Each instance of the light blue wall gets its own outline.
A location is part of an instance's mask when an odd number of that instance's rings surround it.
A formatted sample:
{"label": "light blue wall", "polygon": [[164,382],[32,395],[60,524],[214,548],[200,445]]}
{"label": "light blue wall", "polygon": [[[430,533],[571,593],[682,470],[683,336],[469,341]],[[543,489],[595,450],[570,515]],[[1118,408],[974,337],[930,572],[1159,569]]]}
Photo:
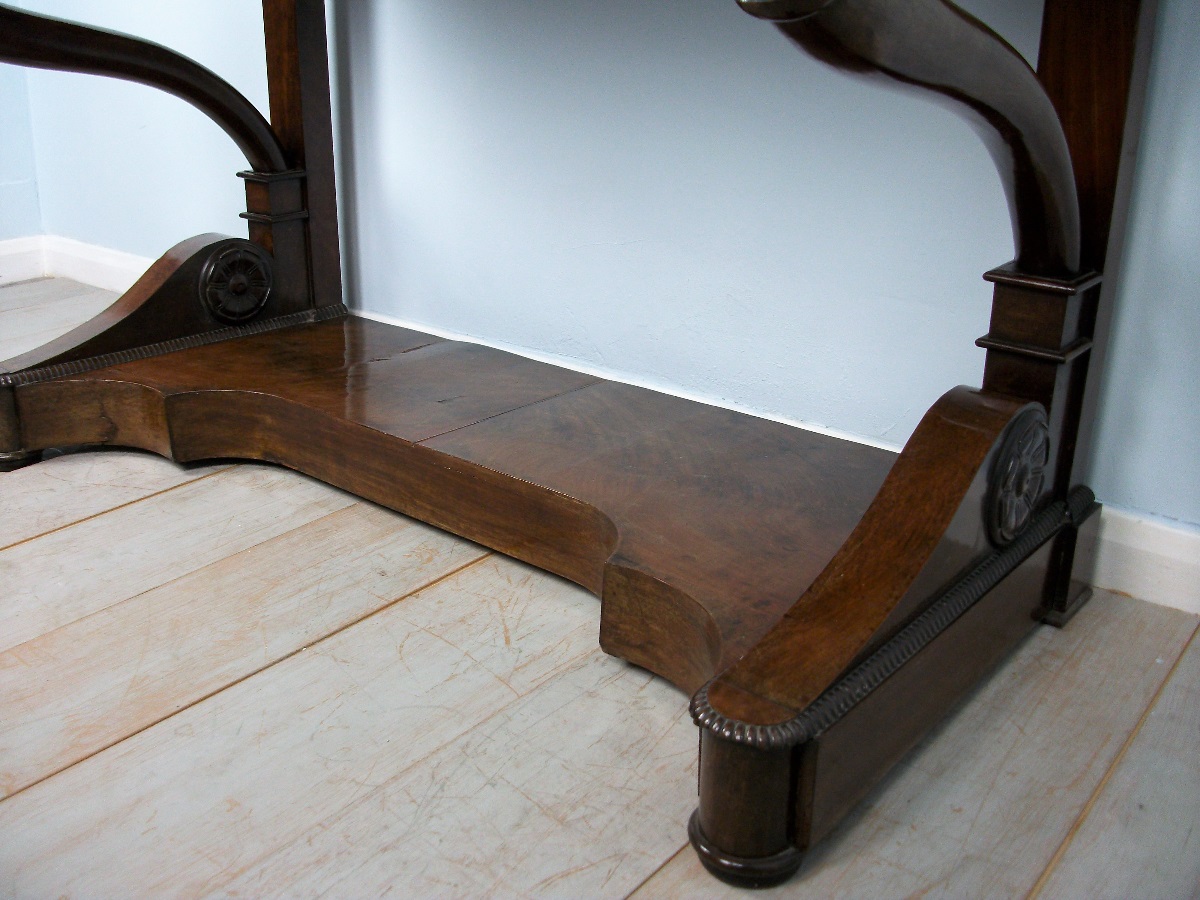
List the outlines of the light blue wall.
{"label": "light blue wall", "polygon": [[[246,208],[242,183],[232,173],[248,167],[238,148],[202,114],[177,99],[141,85],[66,73],[29,70],[28,79],[44,232],[155,258],[178,240],[209,230],[244,236],[247,228],[237,215]],[[134,34],[163,43],[201,62],[235,85],[263,110],[267,109],[261,6],[251,0],[197,0],[158,2],[123,0],[25,0],[16,4],[34,11]]]}
{"label": "light blue wall", "polygon": [[42,223],[38,200],[38,187],[25,70],[0,64],[0,240],[42,233]]}
{"label": "light blue wall", "polygon": [[[481,3],[474,0],[358,0],[342,4],[340,51],[350,59],[350,84],[342,85],[353,134],[353,172],[344,206],[354,246],[351,275],[357,301],[372,311],[541,353],[607,374],[899,445],[949,385],[980,382],[984,354],[972,344],[988,327],[990,291],[979,274],[1014,255],[1001,185],[981,144],[967,126],[939,106],[854,82],[805,58],[771,27],[744,14],[731,0]],[[994,0],[971,5],[1003,12],[1004,26],[1025,46],[1037,45],[1041,3]]]}
{"label": "light blue wall", "polygon": [[1111,503],[1200,526],[1200,404],[1192,393],[1200,384],[1200,64],[1200,5],[1193,0],[1165,0],[1161,9],[1149,86],[1145,128],[1135,183],[1125,263],[1119,287],[1109,359],[1103,378],[1095,454],[1090,480],[1100,496]]}

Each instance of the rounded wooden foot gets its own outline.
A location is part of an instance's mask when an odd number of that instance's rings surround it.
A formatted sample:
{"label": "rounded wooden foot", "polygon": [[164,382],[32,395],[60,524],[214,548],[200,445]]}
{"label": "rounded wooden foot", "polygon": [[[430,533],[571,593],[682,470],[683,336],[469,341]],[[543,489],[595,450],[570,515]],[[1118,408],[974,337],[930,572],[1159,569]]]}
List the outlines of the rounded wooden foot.
{"label": "rounded wooden foot", "polygon": [[722,851],[711,843],[703,833],[699,819],[699,810],[695,810],[689,820],[688,831],[690,841],[706,869],[721,880],[739,887],[762,888],[777,885],[789,879],[800,867],[803,856],[801,851],[792,847],[771,856],[752,858],[740,857]]}
{"label": "rounded wooden foot", "polygon": [[37,463],[42,460],[42,451],[26,451],[0,452],[0,472],[10,472],[23,467]]}

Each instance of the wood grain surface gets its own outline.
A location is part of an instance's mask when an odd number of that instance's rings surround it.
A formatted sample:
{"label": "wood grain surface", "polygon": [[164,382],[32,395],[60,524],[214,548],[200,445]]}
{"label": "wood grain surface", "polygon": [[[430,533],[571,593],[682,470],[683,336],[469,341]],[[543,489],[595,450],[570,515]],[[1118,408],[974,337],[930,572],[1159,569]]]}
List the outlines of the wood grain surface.
{"label": "wood grain surface", "polygon": [[122,451],[104,453],[92,452],[61,455],[9,473],[1,473],[4,519],[0,534],[0,550],[115,508],[142,500],[150,496],[229,468],[228,464],[182,466],[153,454]]}
{"label": "wood grain surface", "polygon": [[147,447],[184,461],[225,456],[274,460],[557,573],[605,595],[604,647],[693,690],[762,635],[810,584],[849,534],[893,463],[893,454],[740,414],[556,368],[489,348],[447,341],[356,317],[206,346],[17,389],[23,435],[30,446],[89,442]]}
{"label": "wood grain surface", "polygon": [[[249,678],[0,803],[0,870],[5,880],[0,890],[21,896],[149,894],[194,895],[217,887],[327,820],[529,693],[568,664],[595,652],[595,599],[562,582],[493,555]],[[520,639],[532,629],[540,638],[533,648]]]}
{"label": "wood grain surface", "polygon": [[[1067,143],[1049,100],[1022,59],[978,23],[945,4],[860,0],[834,4],[742,1],[821,60],[928,88],[973,119],[998,165],[1013,214],[1018,269],[997,289],[983,393],[954,393],[960,437],[920,428],[895,466],[893,455],[476,347],[352,320],[195,347],[217,325],[192,300],[216,236],[193,237],[166,254],[123,299],[69,334],[8,364],[20,368],[79,359],[179,339],[192,348],[73,376],[85,366],[4,379],[2,435],[6,461],[19,465],[47,447],[76,444],[142,447],[184,462],[235,456],[281,463],[564,576],[602,596],[602,647],[692,690],[751,651],[712,699],[722,713],[767,727],[800,711],[958,578],[987,549],[978,514],[1006,427],[1025,399],[1048,407],[1055,500],[1066,495],[1097,299],[1095,287],[1064,305],[1045,298],[1080,269],[1079,211]],[[407,543],[356,534],[360,513],[388,533],[395,521],[347,496],[280,472],[239,465],[135,498],[116,510],[51,526],[24,524],[0,554],[0,577],[15,593],[0,608],[6,800],[0,803],[0,887],[17,894],[264,892],[298,871],[298,889],[336,890],[347,867],[370,894],[388,890],[397,871],[423,891],[627,892],[669,856],[673,795],[631,790],[641,830],[577,812],[614,806],[606,787],[592,797],[590,729],[636,728],[618,754],[678,759],[655,703],[643,720],[590,685],[599,660],[580,619],[536,606],[543,595],[569,607],[576,589],[450,537],[406,530],[413,540],[436,542],[395,585]],[[269,0],[265,5],[274,132],[237,92],[169,50],[0,7],[0,16],[23,26],[0,37],[0,53],[19,63],[96,72],[148,82],[190,100],[229,131],[262,175],[246,177],[252,240],[274,256],[276,283],[265,314],[337,307],[337,242],[321,0]],[[1074,531],[1016,570],[1017,600],[988,596],[814,745],[751,749],[705,732],[701,795],[750,797],[739,806],[701,805],[700,822],[733,873],[743,862],[794,855],[804,829],[824,831],[919,734],[894,740],[900,719],[928,727],[1024,632],[1038,584],[1065,602]],[[1088,657],[1133,667],[1100,691],[1111,713],[1076,722],[1077,707],[1043,702],[1003,713],[1026,694],[1018,681],[987,715],[1024,728],[1050,713],[1093,753],[1004,757],[1005,730],[980,749],[986,769],[1033,771],[1022,791],[1070,794],[1031,824],[990,809],[990,792],[962,801],[978,811],[933,881],[894,877],[888,887],[926,893],[1036,890],[1121,772],[1113,767],[1165,676],[1154,668],[1181,653],[1195,622],[1152,615],[1140,620],[1161,656]],[[1047,80],[1073,129],[1070,148],[1093,175],[1087,257],[1102,255],[1133,62],[1136,0],[1111,24],[1122,39],[1101,41],[1089,10],[1051,0],[1046,17]],[[910,830],[881,851],[854,853],[902,870],[907,853],[939,843],[920,832],[911,802],[899,818]],[[532,763],[536,723],[569,732],[570,761],[559,767]],[[1013,341],[1007,331],[1028,305],[1038,310],[1035,346]],[[13,334],[35,334],[36,307],[7,310]],[[513,636],[529,626],[551,643],[529,657]],[[809,763],[833,746],[846,785]],[[833,888],[870,894],[851,866]],[[829,795],[823,827],[811,825],[817,797]],[[452,865],[422,868],[433,844]],[[429,793],[454,780],[467,800]],[[509,822],[478,803],[482,795],[517,818]],[[385,554],[353,575],[358,552]],[[1105,141],[1105,157],[1088,157],[1089,137]],[[278,173],[311,158],[313,175]],[[203,502],[213,489],[229,499],[219,510]],[[1055,689],[1073,673],[1055,668]]]}

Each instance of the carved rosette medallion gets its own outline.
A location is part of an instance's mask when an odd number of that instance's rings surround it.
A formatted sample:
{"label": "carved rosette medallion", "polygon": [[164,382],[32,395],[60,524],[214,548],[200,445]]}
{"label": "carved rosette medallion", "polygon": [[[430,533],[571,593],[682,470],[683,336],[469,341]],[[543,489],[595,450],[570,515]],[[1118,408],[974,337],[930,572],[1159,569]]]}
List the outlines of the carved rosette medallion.
{"label": "carved rosette medallion", "polygon": [[995,546],[1008,546],[1030,522],[1043,491],[1045,480],[1045,469],[1049,459],[1049,433],[1045,412],[1039,407],[1025,410],[1011,422],[992,468],[985,512],[989,538]]}
{"label": "carved rosette medallion", "polygon": [[214,318],[226,324],[241,324],[251,319],[261,311],[270,295],[273,281],[270,256],[258,246],[248,241],[234,241],[222,245],[215,250],[202,268],[200,279],[200,296],[205,307]]}

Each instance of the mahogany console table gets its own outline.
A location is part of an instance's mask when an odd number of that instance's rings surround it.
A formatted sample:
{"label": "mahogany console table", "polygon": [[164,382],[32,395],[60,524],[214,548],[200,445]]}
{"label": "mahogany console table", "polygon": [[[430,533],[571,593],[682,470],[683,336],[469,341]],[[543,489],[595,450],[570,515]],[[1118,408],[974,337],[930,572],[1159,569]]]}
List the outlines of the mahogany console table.
{"label": "mahogany console table", "polygon": [[204,111],[245,152],[248,239],[203,234],[171,249],[112,307],[66,336],[0,365],[0,462],[9,467],[37,462],[43,449],[65,445],[118,445],[149,449],[180,461],[237,456],[285,465],[573,580],[602,598],[600,645],[688,690],[700,738],[699,807],[688,825],[692,844],[712,873],[738,884],[763,885],[789,878],[808,846],[820,838],[1039,621],[1064,622],[1087,598],[1087,588],[1071,579],[1078,532],[1095,521],[1095,497],[1071,475],[1087,446],[1088,376],[1105,260],[1124,219],[1118,175],[1133,146],[1152,1],[1047,0],[1038,73],[989,29],[944,0],[737,0],[748,13],[772,23],[807,53],[857,76],[886,79],[949,104],[973,124],[994,158],[1009,197],[1018,257],[985,275],[996,287],[982,387],[953,387],[930,410],[899,455],[474,346],[368,321],[348,313],[341,292],[323,0],[264,0],[271,122],[216,75],[160,45],[0,6],[0,61],[136,80],[176,95]]}

